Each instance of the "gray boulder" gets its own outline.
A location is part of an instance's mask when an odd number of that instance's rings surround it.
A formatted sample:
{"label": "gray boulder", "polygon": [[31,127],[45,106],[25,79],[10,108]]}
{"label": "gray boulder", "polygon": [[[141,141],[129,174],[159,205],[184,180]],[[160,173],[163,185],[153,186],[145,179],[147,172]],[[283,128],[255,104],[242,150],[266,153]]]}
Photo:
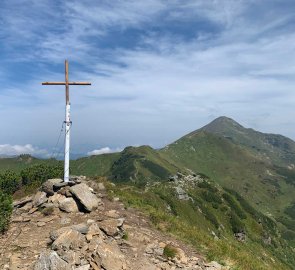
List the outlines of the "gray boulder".
{"label": "gray boulder", "polygon": [[61,179],[58,178],[54,179],[49,179],[45,182],[42,185],[41,190],[45,192],[50,196],[54,195],[54,190],[53,188],[55,184],[61,183],[64,181]]}
{"label": "gray boulder", "polygon": [[109,236],[116,236],[119,232],[123,224],[124,220],[125,219],[110,219],[99,222],[99,227],[103,232]]}
{"label": "gray boulder", "polygon": [[75,212],[79,212],[78,207],[74,199],[72,198],[64,198],[64,199],[60,201],[59,206],[59,208],[63,211],[67,212],[68,213]]}
{"label": "gray boulder", "polygon": [[96,195],[92,193],[87,185],[83,183],[70,187],[70,191],[73,195],[84,207],[86,211],[90,212],[96,209],[101,201]]}
{"label": "gray boulder", "polygon": [[176,194],[179,200],[189,200],[190,198],[186,192],[179,186],[175,187]]}
{"label": "gray boulder", "polygon": [[83,245],[86,240],[85,236],[78,232],[78,231],[71,229],[67,229],[67,230],[60,235],[59,235],[57,239],[53,242],[52,247],[53,250],[74,250],[79,248],[83,246]]}
{"label": "gray boulder", "polygon": [[46,193],[42,191],[38,191],[34,197],[33,200],[33,207],[37,207],[41,205],[46,202],[47,202],[48,198],[47,200]]}
{"label": "gray boulder", "polygon": [[109,245],[103,242],[98,246],[97,251],[97,253],[101,259],[101,265],[103,269],[110,270],[120,270],[124,269],[125,259],[124,255],[122,253],[118,247],[114,242],[110,242]]}
{"label": "gray boulder", "polygon": [[40,254],[39,258],[34,267],[34,270],[71,270],[71,268],[69,264],[60,258],[56,252],[55,251],[51,251],[52,252],[50,252],[47,251]]}

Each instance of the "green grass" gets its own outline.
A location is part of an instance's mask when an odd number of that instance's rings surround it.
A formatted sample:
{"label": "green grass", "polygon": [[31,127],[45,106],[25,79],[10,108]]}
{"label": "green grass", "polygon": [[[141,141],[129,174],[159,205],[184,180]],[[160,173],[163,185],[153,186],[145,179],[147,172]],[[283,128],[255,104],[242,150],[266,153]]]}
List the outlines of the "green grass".
{"label": "green grass", "polygon": [[177,249],[173,246],[171,244],[167,244],[164,248],[163,252],[163,256],[170,259],[171,258],[172,258],[176,257],[177,253]]}
{"label": "green grass", "polygon": [[[212,184],[206,185],[202,185],[203,187],[192,188],[188,193],[193,197],[194,201],[179,201],[175,195],[173,184],[165,182],[155,185],[144,191],[134,186],[119,185],[115,187],[109,186],[114,197],[117,196],[124,202],[126,207],[135,207],[146,213],[155,227],[167,233],[172,234],[182,240],[191,244],[204,254],[211,260],[216,260],[220,262],[226,262],[234,264],[237,269],[292,269],[291,265],[294,264],[294,255],[284,239],[273,233],[268,218],[259,212],[254,213],[261,218],[257,221],[253,215],[253,210],[248,211],[241,206],[239,206],[241,211],[246,215],[246,219],[242,219],[236,215],[229,202],[225,200],[220,204],[217,210],[211,205],[213,204],[202,197],[202,193],[206,190],[205,186],[210,190],[214,189],[219,190],[220,194],[231,194],[219,187],[217,188]],[[241,231],[245,231],[247,235],[247,242],[241,243],[236,240],[233,234]],[[271,235],[273,240],[271,245],[264,245],[263,240],[264,235]],[[239,205],[239,200],[233,195],[230,202]],[[218,235],[219,240],[214,240],[211,231]],[[219,210],[222,208],[226,209],[223,211]]]}

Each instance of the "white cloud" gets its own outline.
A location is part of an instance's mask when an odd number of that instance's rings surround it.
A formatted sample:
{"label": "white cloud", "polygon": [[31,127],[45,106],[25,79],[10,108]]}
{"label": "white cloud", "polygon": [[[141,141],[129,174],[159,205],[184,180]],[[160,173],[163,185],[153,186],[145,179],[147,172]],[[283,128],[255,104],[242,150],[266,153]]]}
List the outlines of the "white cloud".
{"label": "white cloud", "polygon": [[98,155],[110,153],[119,152],[122,150],[118,148],[114,149],[109,148],[111,147],[102,147],[104,148],[94,150],[87,153],[88,156],[94,155]]}
{"label": "white cloud", "polygon": [[21,145],[17,145],[3,144],[1,145],[0,146],[0,156],[15,156],[23,154],[29,154],[35,156],[37,156],[48,157],[48,153],[47,150],[32,146],[31,144]]}

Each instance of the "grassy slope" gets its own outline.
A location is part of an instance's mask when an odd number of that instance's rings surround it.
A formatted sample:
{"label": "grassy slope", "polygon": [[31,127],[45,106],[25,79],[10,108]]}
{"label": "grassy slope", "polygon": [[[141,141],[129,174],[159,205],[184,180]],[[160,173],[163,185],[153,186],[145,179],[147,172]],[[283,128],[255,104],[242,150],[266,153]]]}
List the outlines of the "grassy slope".
{"label": "grassy slope", "polygon": [[139,183],[143,182],[145,183],[150,180],[160,180],[167,179],[171,174],[175,174],[180,169],[162,157],[157,151],[152,148],[148,146],[141,146],[139,147],[129,147],[125,148],[121,154],[119,159],[115,162],[111,168],[110,172],[112,177],[114,181],[118,182],[122,182],[131,181],[135,183]]}
{"label": "grassy slope", "polygon": [[21,155],[17,157],[7,158],[0,158],[0,172],[6,171],[7,170],[11,170],[18,173],[19,172],[23,169],[32,166],[39,164],[55,165],[61,162],[54,159],[40,159],[33,157],[29,155]]}
{"label": "grassy slope", "polygon": [[162,154],[169,160],[197,172],[202,172],[222,185],[226,187],[231,188],[239,192],[260,209],[266,212],[272,213],[276,215],[280,214],[287,205],[291,203],[295,195],[295,189],[292,185],[288,184],[272,170],[272,167],[259,157],[254,155],[251,151],[231,143],[228,139],[203,131],[186,136],[161,150]]}
{"label": "grassy slope", "polygon": [[114,153],[110,154],[106,154],[86,157],[71,161],[71,173],[75,175],[96,176],[106,176],[110,175],[110,170],[114,162],[119,159],[120,155],[120,153]]}
{"label": "grassy slope", "polygon": [[[291,249],[285,246],[286,243],[278,237],[274,223],[253,209],[247,204],[240,204],[236,197],[231,195],[220,187],[216,188],[214,185],[204,186],[198,186],[186,189],[194,201],[180,201],[175,194],[173,183],[162,183],[153,184],[150,188],[144,190],[129,186],[124,186],[111,187],[113,196],[119,196],[123,201],[127,207],[130,206],[138,208],[146,212],[150,217],[154,225],[161,230],[168,232],[191,244],[204,253],[210,260],[214,260],[236,266],[231,269],[291,269],[294,263]],[[244,225],[249,239],[244,243],[236,241],[231,228],[230,216],[236,213],[235,209],[232,205],[222,198],[222,194],[226,194],[231,197],[233,202],[244,215],[243,219],[238,218]],[[268,237],[270,234],[272,238],[272,245],[264,245],[262,239]],[[209,192],[215,198],[212,200],[208,197],[202,194]],[[212,232],[218,235],[219,239],[215,241]],[[218,206],[214,200],[219,201]],[[257,223],[259,219],[262,223]],[[224,228],[220,227],[221,223]]]}

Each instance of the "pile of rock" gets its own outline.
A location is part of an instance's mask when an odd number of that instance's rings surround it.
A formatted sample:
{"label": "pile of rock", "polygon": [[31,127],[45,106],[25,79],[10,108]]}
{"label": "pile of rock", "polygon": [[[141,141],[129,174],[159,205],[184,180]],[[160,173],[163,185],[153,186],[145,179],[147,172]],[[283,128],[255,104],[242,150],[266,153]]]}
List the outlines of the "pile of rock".
{"label": "pile of rock", "polygon": [[205,180],[201,177],[202,176],[197,174],[192,171],[189,171],[189,174],[184,174],[180,172],[177,172],[177,174],[169,177],[170,182],[174,182],[183,187],[194,187],[199,183],[203,182]]}
{"label": "pile of rock", "polygon": [[[160,240],[160,234],[144,226],[142,217],[131,211],[126,210],[118,199],[108,200],[104,184],[88,181],[83,177],[78,177],[66,184],[60,179],[50,179],[44,183],[40,189],[34,196],[28,197],[14,203],[15,209],[12,222],[12,234],[17,236],[12,243],[22,249],[19,254],[7,255],[10,259],[10,265],[6,264],[3,269],[65,270],[133,270],[137,269],[152,270],[178,270],[182,269],[195,270],[214,270],[227,269],[215,262],[206,264],[203,259],[188,254],[175,242],[167,241],[166,237]],[[166,245],[173,245],[177,251],[174,257],[167,257],[164,252]],[[17,226],[21,227],[20,234],[15,234]]]}
{"label": "pile of rock", "polygon": [[61,228],[50,233],[51,245],[51,251],[45,251],[40,255],[38,260],[35,265],[34,270],[67,270],[74,269],[79,270],[98,269],[117,270],[128,269],[126,263],[124,256],[120,250],[116,240],[121,239],[124,234],[123,229],[123,219],[114,219],[99,221],[95,221],[90,219],[85,223],[79,224]]}
{"label": "pile of rock", "polygon": [[14,207],[19,208],[21,207],[24,210],[29,210],[29,213],[32,213],[38,210],[38,209],[45,212],[49,211],[54,208],[57,207],[62,211],[69,213],[74,212],[90,212],[96,209],[103,204],[102,203],[101,199],[96,196],[94,190],[89,187],[86,183],[82,182],[81,178],[75,178],[74,181],[65,182],[61,179],[50,179],[45,182],[42,186],[40,190],[33,196],[24,198],[20,201],[14,202]]}

